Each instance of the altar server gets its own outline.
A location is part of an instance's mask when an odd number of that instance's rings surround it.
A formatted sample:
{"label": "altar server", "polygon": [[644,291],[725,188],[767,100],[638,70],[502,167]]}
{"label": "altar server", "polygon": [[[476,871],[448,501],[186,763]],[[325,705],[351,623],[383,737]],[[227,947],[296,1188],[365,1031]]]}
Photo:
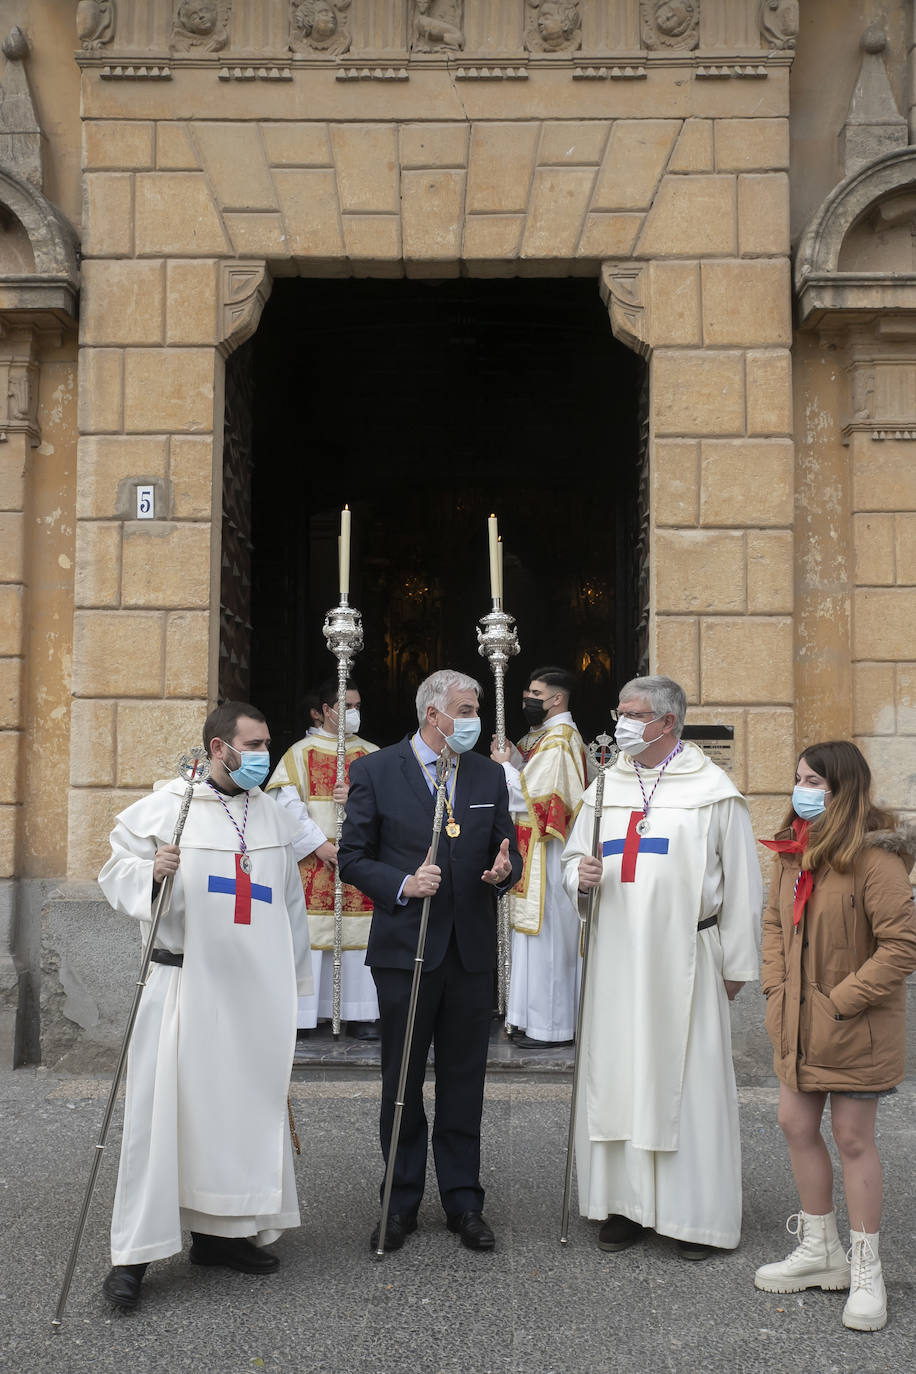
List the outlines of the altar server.
{"label": "altar server", "polygon": [[[265,788],[297,819],[302,839],[297,849],[311,932],[314,993],[299,1001],[298,1026],[305,1031],[332,1017],[336,841],[336,804],[347,800],[350,766],[358,759],[377,751],[377,746],[360,737],[361,696],[354,682],[347,681],[345,716],[345,781],[336,786],[338,729],[338,682],[335,676],[322,683],[317,693],[321,723],[312,725],[304,737],[292,745],[276,767]],[[348,884],[343,887],[343,937],[341,967],[341,1019],[347,1023],[348,1035],[360,1040],[378,1040],[378,1000],[371,972],[364,961],[373,909],[372,900]]]}
{"label": "altar server", "polygon": [[211,762],[210,779],[195,791],[179,849],[170,842],[186,785],[179,779],[164,783],[120,814],[111,836],[112,853],[98,880],[113,908],[136,921],[145,936],[155,895],[167,874],[175,875],[170,905],[160,924],[130,1048],[123,1139],[111,1231],[112,1268],[102,1286],[107,1297],[120,1308],[136,1307],[147,1264],[182,1250],[182,1227],[191,1231],[190,1262],[262,1275],[276,1270],[279,1260],[266,1246],[300,1221],[292,1163],[287,1098],[295,1039],[297,993],[311,991],[308,925],[294,848],[298,824],[259,790],[269,771],[269,732],[262,712],[245,703],[227,702],[208,716],[202,738]]}
{"label": "altar server", "polygon": [[514,1042],[528,1049],[566,1043],[573,1040],[576,1018],[580,928],[575,904],[563,885],[560,858],[586,782],[584,745],[568,707],[575,680],[572,674],[559,667],[544,667],[533,672],[522,696],[522,711],[530,728],[517,745],[499,749],[494,738],[490,757],[502,764],[509,790],[509,803],[524,864],[523,876],[510,895],[511,971],[507,1023],[524,1031]]}
{"label": "altar server", "polygon": [[761,883],[747,806],[729,777],[693,744],[680,742],[687,701],[682,688],[667,677],[634,678],[620,692],[615,734],[621,753],[606,773],[598,858],[592,854],[594,784],[588,789],[562,859],[569,896],[581,899],[600,883],[599,907],[592,936],[582,1042],[584,1091],[578,1097],[576,1157],[581,1214],[602,1221],[597,1243],[603,1250],[620,1251],[635,1243],[647,1228],[676,1239],[684,1259],[705,1259],[711,1247],[734,1248],[739,1244],[741,1217],[741,1166],[737,1095],[732,1061],[728,1003],[746,981],[757,978]]}

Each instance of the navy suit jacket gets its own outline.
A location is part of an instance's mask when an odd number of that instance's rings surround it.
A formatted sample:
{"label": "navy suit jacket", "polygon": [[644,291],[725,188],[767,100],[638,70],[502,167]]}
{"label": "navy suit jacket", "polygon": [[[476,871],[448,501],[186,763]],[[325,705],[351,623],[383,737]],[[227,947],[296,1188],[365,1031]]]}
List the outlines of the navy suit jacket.
{"label": "navy suit jacket", "polygon": [[[339,853],[340,877],[371,899],[374,907],[366,961],[371,967],[412,969],[416,954],[422,900],[417,898],[398,906],[397,899],[403,880],[422,864],[430,847],[435,802],[408,737],[399,743],[359,759],[351,765],[349,791]],[[471,973],[496,967],[496,896],[517,882],[523,869],[508,808],[508,792],[502,766],[471,751],[461,755],[452,806],[462,831],[456,839],[449,838],[443,824],[437,857],[443,880],[431,903],[423,969],[435,969],[445,956],[453,929],[462,966]],[[508,838],[512,875],[499,890],[481,880],[481,873],[491,868],[502,840]]]}

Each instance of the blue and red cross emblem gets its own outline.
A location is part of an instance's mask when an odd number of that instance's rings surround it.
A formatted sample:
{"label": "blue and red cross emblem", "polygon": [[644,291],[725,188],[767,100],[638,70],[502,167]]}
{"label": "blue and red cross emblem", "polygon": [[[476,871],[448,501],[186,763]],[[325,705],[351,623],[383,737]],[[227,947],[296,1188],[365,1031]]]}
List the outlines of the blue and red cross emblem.
{"label": "blue and red cross emblem", "polygon": [[626,838],[603,841],[602,852],[605,857],[618,854],[622,854],[621,873],[621,883],[631,883],[635,881],[637,857],[641,854],[652,854],[667,855],[669,851],[669,838],[638,834],[636,826],[643,819],[644,811],[638,810],[631,812]]}
{"label": "blue and red cross emblem", "polygon": [[234,923],[249,925],[251,921],[251,906],[252,900],[264,902],[268,904],[272,903],[272,889],[268,886],[252,883],[250,875],[241,868],[241,856],[238,852],[235,856],[235,880],[211,874],[208,880],[208,891],[212,893],[223,893],[235,896]]}

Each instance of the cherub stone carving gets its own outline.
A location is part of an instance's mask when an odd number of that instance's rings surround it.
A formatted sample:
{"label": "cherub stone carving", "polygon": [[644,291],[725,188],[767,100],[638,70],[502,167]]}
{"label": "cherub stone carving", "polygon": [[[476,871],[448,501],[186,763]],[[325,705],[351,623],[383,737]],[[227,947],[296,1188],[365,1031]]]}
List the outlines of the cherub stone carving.
{"label": "cherub stone carving", "polygon": [[414,52],[437,52],[464,49],[465,39],[462,27],[463,17],[463,0],[414,0],[410,49]]}
{"label": "cherub stone carving", "polygon": [[649,50],[670,49],[693,50],[699,44],[699,0],[640,0],[641,33],[644,44]]}
{"label": "cherub stone carving", "polygon": [[350,49],[352,38],[346,27],[346,13],[350,5],[350,0],[291,0],[289,48],[294,52],[313,52],[329,56],[341,55]]}
{"label": "cherub stone carving", "polygon": [[779,49],[795,48],[799,26],[799,5],[796,0],[761,0],[759,15],[759,24],[762,37],[772,47]]}
{"label": "cherub stone carving", "polygon": [[581,47],[581,17],[578,0],[527,0],[530,9],[535,12],[531,16],[525,35],[525,47],[528,51],[549,53],[575,51]]}
{"label": "cherub stone carving", "polygon": [[231,9],[231,0],[181,0],[177,8],[170,38],[170,50],[174,53],[216,53],[227,47],[229,40],[228,28]]}
{"label": "cherub stone carving", "polygon": [[76,24],[78,39],[83,50],[90,51],[101,47],[113,38],[115,26],[115,0],[80,0],[76,12]]}

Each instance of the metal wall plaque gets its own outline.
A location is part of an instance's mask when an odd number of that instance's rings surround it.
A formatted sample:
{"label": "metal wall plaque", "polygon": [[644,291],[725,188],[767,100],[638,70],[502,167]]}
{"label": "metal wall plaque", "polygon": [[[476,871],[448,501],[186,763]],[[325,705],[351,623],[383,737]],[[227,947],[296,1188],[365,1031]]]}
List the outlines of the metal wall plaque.
{"label": "metal wall plaque", "polygon": [[697,724],[684,726],[682,734],[683,739],[695,743],[703,750],[704,754],[731,776],[733,776],[735,759],[734,746],[734,726],[721,724]]}

